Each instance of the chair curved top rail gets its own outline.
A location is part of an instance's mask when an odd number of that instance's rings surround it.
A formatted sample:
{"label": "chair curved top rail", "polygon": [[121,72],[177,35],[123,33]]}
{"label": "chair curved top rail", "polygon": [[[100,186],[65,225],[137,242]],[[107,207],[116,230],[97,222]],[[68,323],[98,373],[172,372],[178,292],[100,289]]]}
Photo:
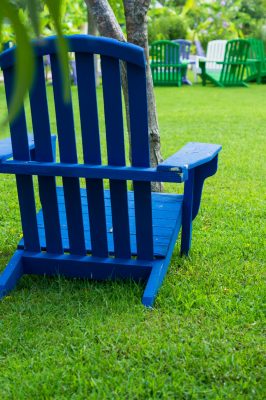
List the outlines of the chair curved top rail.
{"label": "chair curved top rail", "polygon": [[[65,37],[68,43],[68,52],[76,52],[96,54],[112,57],[137,65],[137,66],[145,68],[146,64],[144,51],[141,47],[128,43],[124,43],[114,39],[102,37],[98,37],[87,35],[73,35]],[[33,40],[35,54],[37,57],[56,53],[57,51],[56,37],[54,35],[43,40]],[[14,64],[15,58],[15,53],[16,45],[0,54],[0,68],[5,69],[10,67]]]}
{"label": "chair curved top rail", "polygon": [[159,45],[161,44],[168,45],[174,47],[179,47],[179,43],[169,40],[160,40],[152,42],[151,46]]}

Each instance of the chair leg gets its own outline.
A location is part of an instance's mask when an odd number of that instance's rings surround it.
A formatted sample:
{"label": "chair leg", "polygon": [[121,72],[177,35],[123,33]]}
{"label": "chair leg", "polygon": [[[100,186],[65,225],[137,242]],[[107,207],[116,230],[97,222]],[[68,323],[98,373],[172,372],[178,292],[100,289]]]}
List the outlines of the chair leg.
{"label": "chair leg", "polygon": [[152,270],[148,279],[144,293],[142,299],[142,304],[146,307],[150,308],[152,307],[156,297],[158,291],[162,283],[166,273],[169,265],[170,259],[170,258],[159,260],[158,261],[154,263]]}
{"label": "chair leg", "polygon": [[198,78],[197,69],[195,65],[193,68],[194,78],[194,82],[197,83],[198,82]]}
{"label": "chair leg", "polygon": [[188,256],[191,247],[192,233],[192,222],[189,224],[183,224],[182,228],[181,243],[181,256],[186,255],[184,256]]}
{"label": "chair leg", "polygon": [[192,217],[193,201],[194,179],[194,169],[189,170],[189,177],[185,184],[184,192],[184,196],[182,212],[182,225],[181,246],[181,255],[188,255],[191,246],[192,230]]}
{"label": "chair leg", "polygon": [[23,274],[23,262],[22,260],[23,250],[17,250],[14,254],[7,266],[6,268],[0,276],[0,299],[7,295],[16,285],[18,281],[21,277]]}

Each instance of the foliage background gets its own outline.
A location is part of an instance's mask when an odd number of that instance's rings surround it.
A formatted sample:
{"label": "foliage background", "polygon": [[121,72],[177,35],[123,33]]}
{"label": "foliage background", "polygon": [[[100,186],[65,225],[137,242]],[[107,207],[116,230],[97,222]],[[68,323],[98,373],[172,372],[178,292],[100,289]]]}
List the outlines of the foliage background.
{"label": "foliage background", "polygon": [[[208,41],[215,39],[230,39],[238,37],[254,37],[261,38],[266,42],[266,0],[158,0],[153,0],[149,14],[149,41],[166,39],[187,38],[191,40],[197,39],[201,41],[202,45],[206,48]],[[74,33],[86,32],[87,14],[87,8],[84,0],[62,0],[63,9],[62,14],[62,24],[63,32],[67,34]],[[38,5],[40,16],[40,32],[46,36],[54,33],[53,21],[45,1],[39,0],[35,0]],[[18,8],[19,17],[27,28],[30,35],[33,35],[32,25],[28,20],[28,14],[26,10],[26,5],[34,0],[11,0],[11,3],[15,4]],[[120,24],[123,29],[125,24],[123,4],[123,0],[108,0]],[[15,41],[14,32],[8,20],[5,19],[0,36],[0,43],[4,43],[10,40]]]}
{"label": "foliage background", "polygon": [[[153,1],[153,7],[150,11],[150,20],[149,29],[150,41],[164,39],[172,40],[174,31],[176,38],[187,38],[191,40],[199,39],[205,49],[209,40],[217,39],[229,39],[247,37],[253,37],[262,38],[266,43],[266,0],[186,0],[161,0],[160,3]],[[167,20],[170,22],[167,29]]]}

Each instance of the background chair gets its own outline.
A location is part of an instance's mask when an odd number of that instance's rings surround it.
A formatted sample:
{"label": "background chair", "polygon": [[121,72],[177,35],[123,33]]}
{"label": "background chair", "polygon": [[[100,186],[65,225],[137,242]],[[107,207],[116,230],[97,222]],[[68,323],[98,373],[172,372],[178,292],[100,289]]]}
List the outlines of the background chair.
{"label": "background chair", "polygon": [[176,86],[180,87],[182,84],[182,76],[184,76],[187,68],[187,63],[181,61],[180,56],[180,45],[171,41],[164,40],[162,41],[157,41],[152,43],[150,52],[151,60],[151,68],[154,86]]}
{"label": "background chair", "polygon": [[252,82],[257,81],[257,83],[261,83],[266,77],[266,58],[263,40],[251,38],[248,40],[250,44],[249,56],[248,57],[251,62],[249,64],[247,68],[247,77],[246,81],[248,82]]}
{"label": "background chair", "polygon": [[217,86],[223,87],[228,86],[248,86],[245,82],[247,66],[248,66],[248,57],[250,44],[247,40],[241,39],[228,41],[225,48],[225,52],[223,61],[213,61],[208,59],[205,61],[200,61],[199,64],[201,69],[201,73],[202,83],[204,87],[208,81],[213,83]]}
{"label": "background chair", "polygon": [[199,66],[200,61],[205,61],[206,63],[206,69],[211,72],[215,73],[221,71],[222,67],[219,63],[218,65],[217,62],[222,61],[224,60],[225,50],[227,41],[225,40],[213,40],[208,43],[207,48],[206,56],[204,56],[200,55],[195,57],[195,62],[194,75],[196,82],[197,80],[197,75],[201,74],[200,64]]}
{"label": "background chair", "polygon": [[196,62],[190,59],[190,55],[191,41],[186,40],[182,39],[175,39],[177,40],[172,40],[172,42],[179,44],[180,48],[180,59],[182,63],[186,63],[187,64],[187,68],[182,69],[182,74],[183,72],[182,79],[182,83],[190,85],[192,85],[191,81],[189,80],[187,76],[188,66],[193,64]]}

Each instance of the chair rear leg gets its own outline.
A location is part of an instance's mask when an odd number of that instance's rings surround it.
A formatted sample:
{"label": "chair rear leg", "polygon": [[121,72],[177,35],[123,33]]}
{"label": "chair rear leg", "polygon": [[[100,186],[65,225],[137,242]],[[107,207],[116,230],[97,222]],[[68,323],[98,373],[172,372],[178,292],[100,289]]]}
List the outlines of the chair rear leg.
{"label": "chair rear leg", "polygon": [[23,250],[17,250],[14,254],[7,266],[6,268],[0,276],[0,299],[7,295],[11,290],[15,288],[16,284],[23,274],[23,259],[22,261]]}

